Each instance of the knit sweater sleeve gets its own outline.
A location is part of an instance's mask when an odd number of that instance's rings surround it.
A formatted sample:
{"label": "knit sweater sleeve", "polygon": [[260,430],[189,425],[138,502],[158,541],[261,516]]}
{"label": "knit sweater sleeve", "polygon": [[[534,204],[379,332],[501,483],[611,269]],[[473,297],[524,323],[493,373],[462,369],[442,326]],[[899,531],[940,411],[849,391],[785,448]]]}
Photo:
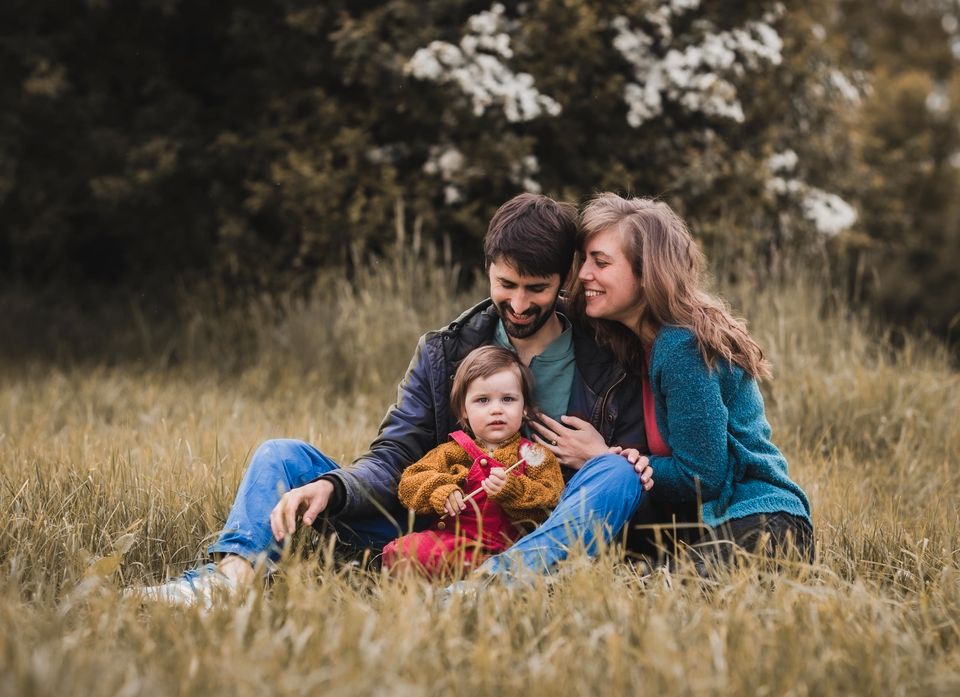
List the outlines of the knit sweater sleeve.
{"label": "knit sweater sleeve", "polygon": [[547,451],[543,463],[536,467],[527,467],[524,474],[518,476],[508,475],[504,488],[493,497],[512,520],[532,520],[536,522],[543,522],[558,502],[564,485],[559,463],[553,453]]}
{"label": "knit sweater sleeve", "polygon": [[722,398],[720,380],[720,366],[711,370],[704,361],[694,334],[686,329],[667,327],[662,329],[654,345],[650,371],[651,385],[655,393],[658,424],[672,451],[672,456],[651,456],[655,485],[659,494],[676,501],[710,501],[720,496],[731,473],[729,463],[727,440],[728,411]]}
{"label": "knit sweater sleeve", "polygon": [[463,464],[467,457],[461,447],[452,442],[446,442],[433,449],[422,458],[405,469],[398,484],[398,495],[402,504],[420,514],[443,513],[445,502],[450,493],[460,488],[460,484],[466,480],[469,469]]}

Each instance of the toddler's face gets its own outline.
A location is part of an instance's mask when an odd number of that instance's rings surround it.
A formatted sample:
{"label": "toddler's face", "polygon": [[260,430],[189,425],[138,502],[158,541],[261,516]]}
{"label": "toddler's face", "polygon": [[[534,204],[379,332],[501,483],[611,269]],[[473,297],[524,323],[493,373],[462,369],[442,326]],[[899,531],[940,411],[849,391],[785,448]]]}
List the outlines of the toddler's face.
{"label": "toddler's face", "polygon": [[519,370],[512,368],[495,373],[485,378],[476,378],[467,389],[465,403],[466,419],[474,435],[488,447],[492,446],[510,438],[520,430],[524,412],[524,403]]}

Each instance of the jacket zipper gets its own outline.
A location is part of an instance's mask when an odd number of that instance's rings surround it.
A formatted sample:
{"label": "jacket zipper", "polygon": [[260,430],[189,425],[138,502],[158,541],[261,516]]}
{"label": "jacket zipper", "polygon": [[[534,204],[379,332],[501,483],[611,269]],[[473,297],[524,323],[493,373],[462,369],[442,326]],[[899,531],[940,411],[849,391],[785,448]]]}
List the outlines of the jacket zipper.
{"label": "jacket zipper", "polygon": [[[606,415],[606,408],[609,397],[615,388],[625,380],[627,376],[626,372],[622,372],[620,378],[612,385],[608,389],[605,393],[601,401],[600,415],[601,431],[603,433],[603,424],[607,422]],[[612,431],[605,436],[605,440],[612,435]]]}

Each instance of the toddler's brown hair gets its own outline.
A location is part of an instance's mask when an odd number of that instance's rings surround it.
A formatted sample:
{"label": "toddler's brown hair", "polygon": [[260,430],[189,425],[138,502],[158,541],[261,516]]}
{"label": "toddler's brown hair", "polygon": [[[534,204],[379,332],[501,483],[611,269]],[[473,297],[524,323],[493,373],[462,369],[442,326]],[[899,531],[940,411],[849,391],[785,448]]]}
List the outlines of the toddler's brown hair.
{"label": "toddler's brown hair", "polygon": [[450,403],[451,409],[462,426],[467,427],[465,411],[466,397],[470,384],[479,378],[486,378],[500,371],[514,369],[518,372],[523,400],[525,414],[529,414],[534,408],[533,393],[533,377],[528,367],[522,364],[517,355],[508,349],[499,346],[487,345],[473,350],[466,356],[457,369],[451,390]]}

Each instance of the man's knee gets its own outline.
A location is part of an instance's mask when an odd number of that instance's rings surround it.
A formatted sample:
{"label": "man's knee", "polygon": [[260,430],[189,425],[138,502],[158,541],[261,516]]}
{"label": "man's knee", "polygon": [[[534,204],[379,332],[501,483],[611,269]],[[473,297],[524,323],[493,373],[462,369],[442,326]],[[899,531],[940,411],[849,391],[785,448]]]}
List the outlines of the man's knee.
{"label": "man's knee", "polygon": [[251,466],[262,466],[267,464],[279,465],[288,460],[297,458],[299,454],[303,452],[304,442],[299,440],[291,439],[270,439],[261,443],[255,452],[251,460]]}
{"label": "man's knee", "polygon": [[589,460],[578,473],[579,481],[575,487],[572,479],[568,488],[572,495],[579,495],[589,501],[595,509],[628,516],[634,511],[640,502],[643,491],[639,476],[629,461],[619,455],[605,454]]}
{"label": "man's knee", "polygon": [[256,449],[248,469],[257,476],[273,472],[284,473],[283,478],[289,480],[288,484],[295,487],[300,486],[338,467],[335,463],[304,441],[295,439],[272,439],[264,442]]}
{"label": "man's knee", "polygon": [[602,484],[604,488],[609,487],[621,490],[626,494],[639,496],[642,487],[639,476],[630,462],[625,458],[619,455],[605,454],[593,458],[585,463],[581,471],[585,479]]}

